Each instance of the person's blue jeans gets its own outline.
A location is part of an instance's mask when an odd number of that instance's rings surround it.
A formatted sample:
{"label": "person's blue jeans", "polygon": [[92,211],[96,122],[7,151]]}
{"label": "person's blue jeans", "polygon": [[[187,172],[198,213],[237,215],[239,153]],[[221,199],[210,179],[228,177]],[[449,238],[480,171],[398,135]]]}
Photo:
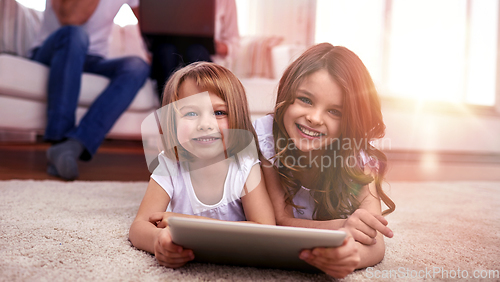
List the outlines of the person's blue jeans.
{"label": "person's blue jeans", "polygon": [[[86,149],[80,158],[89,160],[95,153],[114,123],[128,107],[148,77],[150,68],[148,64],[140,58],[133,56],[108,60],[101,57],[87,54],[89,45],[89,38],[83,29],[77,26],[64,26],[49,36],[42,45],[35,49],[31,59],[44,64],[50,67],[48,86],[47,109],[47,124],[44,138],[48,141],[58,142],[70,138],[78,140]],[[108,86],[95,100],[77,126],[75,122],[75,114],[78,103],[80,91],[82,72],[87,72],[105,76],[110,80]]]}

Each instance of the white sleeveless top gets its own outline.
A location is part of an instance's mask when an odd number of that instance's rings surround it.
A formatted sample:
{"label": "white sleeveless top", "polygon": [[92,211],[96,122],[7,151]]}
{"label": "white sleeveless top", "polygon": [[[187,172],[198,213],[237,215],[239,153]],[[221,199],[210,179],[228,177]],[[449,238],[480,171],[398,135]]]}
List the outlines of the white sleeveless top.
{"label": "white sleeveless top", "polygon": [[[161,186],[170,197],[170,202],[167,211],[185,214],[202,216],[217,219],[231,221],[242,221],[246,220],[241,200],[243,193],[244,186],[251,170],[254,165],[259,165],[260,161],[252,154],[239,153],[235,156],[230,157],[230,162],[224,185],[222,199],[217,203],[212,205],[208,205],[199,200],[195,193],[191,180],[190,172],[186,168],[186,163],[182,164],[167,157],[162,152],[158,157],[159,164],[150,177]],[[239,164],[234,160],[238,156]]]}

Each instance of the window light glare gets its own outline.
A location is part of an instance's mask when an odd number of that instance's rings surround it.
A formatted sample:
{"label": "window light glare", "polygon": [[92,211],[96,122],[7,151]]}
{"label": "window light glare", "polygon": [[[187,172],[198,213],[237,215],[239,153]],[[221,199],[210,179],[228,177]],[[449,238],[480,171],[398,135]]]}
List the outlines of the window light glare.
{"label": "window light glare", "polygon": [[19,3],[26,7],[37,10],[38,11],[44,11],[45,9],[46,1],[44,0],[15,0]]}
{"label": "window light glare", "polygon": [[125,4],[124,3],[115,17],[114,19],[114,23],[122,27],[129,25],[134,25],[138,24],[138,21],[129,5]]}

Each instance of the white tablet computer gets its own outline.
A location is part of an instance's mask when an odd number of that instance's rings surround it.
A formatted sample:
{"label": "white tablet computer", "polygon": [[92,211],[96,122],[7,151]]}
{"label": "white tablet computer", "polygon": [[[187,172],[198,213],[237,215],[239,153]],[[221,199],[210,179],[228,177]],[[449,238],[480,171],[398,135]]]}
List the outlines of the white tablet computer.
{"label": "white tablet computer", "polygon": [[300,251],[304,249],[311,249],[315,247],[334,247],[342,245],[346,233],[342,231],[265,225],[249,223],[198,219],[179,217],[170,217],[168,221],[173,242],[186,248],[193,250],[195,257],[194,261],[201,262],[269,268],[276,268],[316,272],[320,271],[299,258]]}

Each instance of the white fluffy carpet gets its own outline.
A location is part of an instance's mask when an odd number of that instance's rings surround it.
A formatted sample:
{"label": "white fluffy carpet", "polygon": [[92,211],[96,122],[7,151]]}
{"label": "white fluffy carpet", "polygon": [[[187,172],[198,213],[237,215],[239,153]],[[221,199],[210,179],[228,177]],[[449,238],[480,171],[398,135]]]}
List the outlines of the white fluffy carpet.
{"label": "white fluffy carpet", "polygon": [[[135,215],[146,188],[147,182],[97,182],[21,181],[0,181],[0,281],[281,281],[334,280],[325,275],[279,270],[191,263],[182,268],[174,270],[159,266],[153,256],[133,248],[128,240],[128,229]],[[488,277],[495,281],[500,269],[500,182],[395,182],[385,187],[397,206],[396,212],[387,217],[395,235],[393,239],[386,239],[387,250],[384,260],[373,268],[356,271],[343,280],[348,281],[362,281],[377,277],[394,279],[401,278],[414,281],[426,278],[453,278],[463,280],[463,275]]]}

